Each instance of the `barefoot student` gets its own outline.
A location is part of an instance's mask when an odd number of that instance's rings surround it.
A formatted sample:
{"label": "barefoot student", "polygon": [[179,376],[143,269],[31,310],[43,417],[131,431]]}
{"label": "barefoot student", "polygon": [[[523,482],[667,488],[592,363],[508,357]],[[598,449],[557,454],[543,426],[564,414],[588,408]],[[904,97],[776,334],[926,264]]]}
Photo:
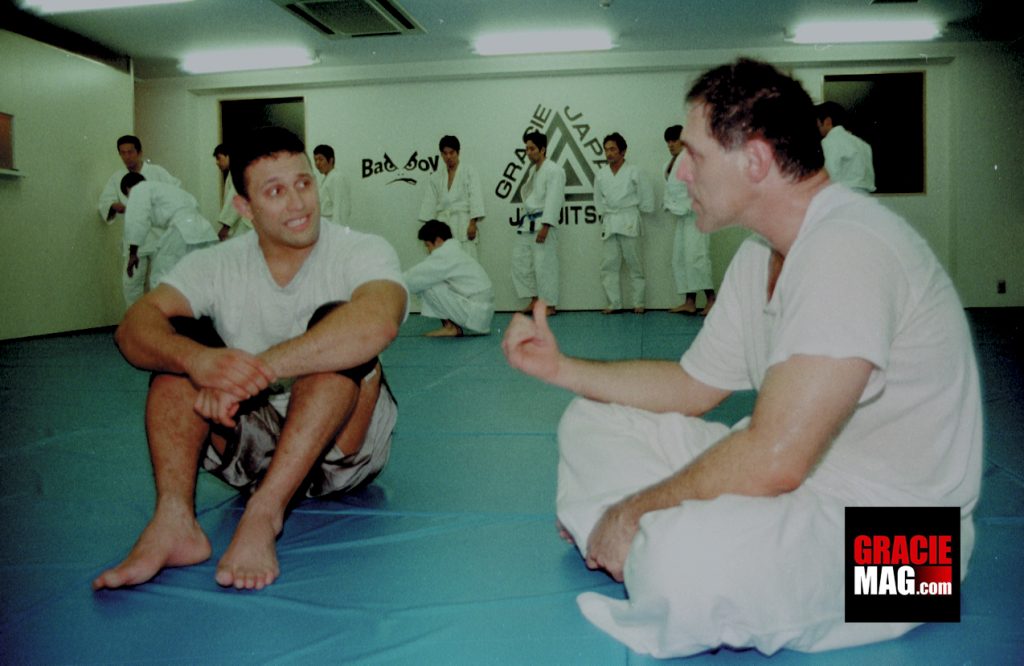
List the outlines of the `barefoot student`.
{"label": "barefoot student", "polygon": [[419,295],[422,302],[422,315],[442,320],[442,327],[424,334],[429,337],[456,337],[468,334],[487,334],[495,310],[492,283],[482,266],[464,251],[460,242],[453,239],[450,227],[444,222],[429,220],[418,230],[418,237],[426,247],[429,257],[406,271],[404,278],[411,293]]}
{"label": "barefoot student", "polygon": [[172,269],[165,281],[130,308],[114,337],[124,357],[138,368],[153,371],[146,408],[146,430],[156,487],[156,505],[152,518],[125,559],[93,580],[94,590],[144,584],[166,567],[194,565],[209,558],[212,546],[195,518],[196,477],[200,466],[250,494],[232,540],[217,564],[215,577],[220,586],[260,590],[279,576],[276,546],[290,503],[300,498],[350,490],[373,479],[386,462],[397,411],[376,356],[395,338],[406,311],[406,294],[396,253],[383,239],[321,222],[316,182],[301,139],[281,128],[260,129],[232,152],[231,167],[239,212],[253,223],[254,233],[189,254]]}

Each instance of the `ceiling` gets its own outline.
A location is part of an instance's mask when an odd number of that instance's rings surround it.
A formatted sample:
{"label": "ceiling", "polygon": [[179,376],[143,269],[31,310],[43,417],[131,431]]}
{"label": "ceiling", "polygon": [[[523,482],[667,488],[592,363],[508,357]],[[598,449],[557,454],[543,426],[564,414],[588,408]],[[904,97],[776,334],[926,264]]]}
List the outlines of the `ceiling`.
{"label": "ceiling", "polygon": [[[324,34],[283,6],[294,0],[196,0],[183,4],[69,13],[40,17],[47,24],[81,36],[106,50],[133,59],[136,76],[142,79],[182,76],[176,65],[183,53],[193,49],[274,45],[303,45],[320,55],[317,67],[386,64],[429,61],[455,61],[479,58],[471,49],[472,39],[482,31],[538,28],[605,27],[611,30],[619,53],[689,50],[780,47],[786,45],[784,33],[802,19],[938,18],[946,27],[942,40],[1018,42],[1023,31],[1010,16],[1015,3],[983,0],[920,0],[916,2],[845,0],[393,0],[423,31],[408,34],[365,37],[332,37]],[[328,0],[342,8],[367,0]],[[304,4],[330,9],[326,3],[307,0]],[[12,0],[19,7],[23,0]]]}

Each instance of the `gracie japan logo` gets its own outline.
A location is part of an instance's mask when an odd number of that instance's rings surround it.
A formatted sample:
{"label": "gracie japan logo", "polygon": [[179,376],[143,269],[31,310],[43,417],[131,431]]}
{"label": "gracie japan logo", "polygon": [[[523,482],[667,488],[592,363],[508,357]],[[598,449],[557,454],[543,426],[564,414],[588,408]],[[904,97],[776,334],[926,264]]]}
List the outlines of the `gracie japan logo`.
{"label": "gracie japan logo", "polygon": [[897,508],[880,508],[846,507],[846,622],[916,622],[959,621],[960,545],[960,515],[957,507]]}
{"label": "gracie japan logo", "polygon": [[[539,131],[547,135],[548,143],[546,157],[563,168],[566,174],[565,195],[565,204],[559,214],[559,226],[598,223],[597,211],[593,203],[593,184],[597,168],[606,163],[602,142],[585,119],[583,113],[575,111],[568,105],[560,111],[538,105],[529,120],[525,131]],[[517,205],[514,215],[509,217],[509,224],[514,227],[522,226],[524,219],[522,188],[524,175],[530,165],[524,147],[520,146],[514,152],[513,157],[505,166],[495,188],[496,196]]]}

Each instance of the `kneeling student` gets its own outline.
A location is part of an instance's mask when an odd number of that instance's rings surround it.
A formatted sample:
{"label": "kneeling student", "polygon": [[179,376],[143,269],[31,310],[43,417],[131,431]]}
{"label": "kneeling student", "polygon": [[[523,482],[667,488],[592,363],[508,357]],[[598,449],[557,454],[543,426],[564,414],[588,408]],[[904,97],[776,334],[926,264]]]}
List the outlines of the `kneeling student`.
{"label": "kneeling student", "polygon": [[404,273],[404,279],[411,293],[419,295],[422,303],[421,315],[442,319],[443,327],[424,334],[429,337],[452,337],[467,334],[488,334],[494,311],[492,283],[482,266],[462,249],[458,241],[452,240],[452,232],[446,223],[431,219],[418,230],[418,239],[424,242],[429,254],[426,259]]}

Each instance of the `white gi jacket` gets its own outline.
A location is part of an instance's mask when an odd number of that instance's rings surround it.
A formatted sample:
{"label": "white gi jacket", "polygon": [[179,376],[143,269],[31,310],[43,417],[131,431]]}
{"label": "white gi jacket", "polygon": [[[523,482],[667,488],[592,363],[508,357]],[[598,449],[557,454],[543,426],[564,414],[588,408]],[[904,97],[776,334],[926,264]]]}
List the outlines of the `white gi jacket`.
{"label": "white gi jacket", "polygon": [[602,167],[596,175],[594,183],[594,203],[603,223],[602,237],[606,238],[615,234],[634,238],[641,234],[641,212],[649,213],[654,211],[654,194],[650,183],[634,165],[624,163],[614,175],[609,167]]}
{"label": "white gi jacket", "polygon": [[674,215],[683,216],[692,211],[692,204],[686,183],[678,178],[675,173],[678,168],[678,163],[681,155],[668,161],[663,172],[665,176],[665,187],[663,199],[663,208]]}
{"label": "white gi jacket", "polygon": [[480,181],[475,169],[461,162],[457,167],[450,189],[448,185],[448,176],[447,169],[440,169],[429,177],[417,219],[424,222],[434,219],[447,223],[453,234],[453,238],[461,242],[468,240],[467,232],[469,220],[484,217],[485,212]]}
{"label": "white gi jacket", "polygon": [[251,222],[239,214],[233,203],[233,200],[237,193],[230,175],[225,180],[224,194],[222,206],[220,213],[217,220],[219,224],[224,225],[230,228],[229,237],[233,237],[252,230],[253,228]]}
{"label": "white gi jacket", "polygon": [[541,214],[532,221],[525,221],[523,227],[524,232],[534,233],[540,230],[541,225],[557,226],[564,200],[565,174],[563,167],[546,158],[539,169],[531,166],[527,173],[527,180],[524,184],[524,205],[527,215]]}
{"label": "white gi jacket", "polygon": [[[420,294],[426,304],[425,292],[441,287],[450,292],[452,297],[459,304],[451,303],[450,311],[437,312],[438,318],[453,320],[461,326],[480,332],[488,332],[494,311],[493,289],[491,280],[481,265],[464,251],[458,241],[449,238],[422,261],[405,272],[404,280],[411,294]],[[449,299],[442,296],[430,303],[435,311],[448,310]]]}
{"label": "white gi jacket", "polygon": [[870,145],[841,126],[834,126],[822,140],[822,147],[825,158],[825,165],[832,181],[865,192],[872,192],[876,190],[872,150]]}
{"label": "white gi jacket", "polygon": [[321,216],[339,225],[348,226],[351,212],[351,188],[348,179],[344,177],[336,166],[324,177],[319,189]]}
{"label": "white gi jacket", "polygon": [[176,230],[187,245],[199,245],[216,241],[217,237],[210,224],[199,212],[196,200],[192,195],[177,187],[166,183],[143,181],[132,188],[125,214],[125,242],[139,247],[138,254],[142,256],[156,253],[170,230]]}
{"label": "white gi jacket", "polygon": [[[113,204],[118,203],[126,204],[128,198],[120,191],[120,184],[123,177],[129,172],[126,167],[122,167],[110,177],[101,194],[98,203],[98,211],[101,219],[111,225],[117,216],[108,216],[110,208]],[[181,182],[162,167],[148,162],[144,162],[139,172],[145,177],[147,182],[161,182],[180,187]],[[128,254],[128,243],[124,240],[122,249],[124,256]]]}

